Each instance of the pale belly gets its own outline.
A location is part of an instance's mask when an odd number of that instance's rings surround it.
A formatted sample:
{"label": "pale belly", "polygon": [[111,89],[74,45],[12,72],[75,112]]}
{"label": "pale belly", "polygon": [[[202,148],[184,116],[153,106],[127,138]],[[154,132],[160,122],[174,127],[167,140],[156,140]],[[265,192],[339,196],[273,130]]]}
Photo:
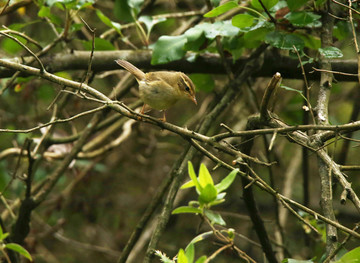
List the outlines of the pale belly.
{"label": "pale belly", "polygon": [[139,82],[139,94],[144,103],[150,106],[151,108],[159,110],[165,110],[172,106],[172,105],[176,103],[179,98],[176,96],[174,96],[174,91],[171,89],[160,89],[156,87],[149,88],[149,86],[144,83]]}

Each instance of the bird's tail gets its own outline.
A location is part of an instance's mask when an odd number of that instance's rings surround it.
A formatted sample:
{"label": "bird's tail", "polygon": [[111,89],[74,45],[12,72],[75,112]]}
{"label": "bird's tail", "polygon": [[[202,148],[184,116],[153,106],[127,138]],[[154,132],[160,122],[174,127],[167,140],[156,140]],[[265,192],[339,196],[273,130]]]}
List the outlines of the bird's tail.
{"label": "bird's tail", "polygon": [[124,60],[119,59],[114,61],[116,62],[116,63],[128,71],[135,76],[135,78],[139,81],[143,80],[145,77],[145,73],[132,64]]}

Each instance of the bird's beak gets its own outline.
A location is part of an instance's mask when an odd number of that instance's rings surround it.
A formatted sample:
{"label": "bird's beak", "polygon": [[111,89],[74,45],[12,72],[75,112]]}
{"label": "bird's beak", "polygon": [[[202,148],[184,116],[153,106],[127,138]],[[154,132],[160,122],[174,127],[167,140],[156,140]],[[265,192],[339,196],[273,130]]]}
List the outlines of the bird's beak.
{"label": "bird's beak", "polygon": [[197,101],[194,95],[192,98],[191,96],[191,100],[196,104],[194,105],[197,105]]}

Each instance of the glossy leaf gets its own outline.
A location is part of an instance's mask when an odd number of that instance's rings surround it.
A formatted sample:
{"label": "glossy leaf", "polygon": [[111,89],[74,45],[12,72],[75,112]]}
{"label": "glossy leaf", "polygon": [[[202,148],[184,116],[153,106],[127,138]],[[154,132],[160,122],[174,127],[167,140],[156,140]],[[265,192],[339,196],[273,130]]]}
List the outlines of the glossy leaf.
{"label": "glossy leaf", "polygon": [[223,219],[219,213],[216,213],[210,210],[205,210],[205,214],[207,218],[211,221],[212,224],[216,224],[224,226],[226,225],[226,223]]}
{"label": "glossy leaf", "polygon": [[240,32],[239,28],[236,27],[231,24],[231,21],[218,21],[212,24],[210,23],[203,23],[196,26],[194,27],[197,28],[202,29],[205,34],[206,38],[210,39],[214,39],[217,36],[231,37],[235,36]]}
{"label": "glossy leaf", "polygon": [[195,186],[195,185],[194,181],[191,180],[183,184],[180,188],[181,189],[185,189],[190,188]]}
{"label": "glossy leaf", "polygon": [[5,245],[5,248],[12,250],[18,253],[31,261],[32,261],[32,258],[30,254],[26,249],[19,245],[15,243],[9,243]]}
{"label": "glossy leaf", "polygon": [[162,22],[166,21],[166,18],[153,19],[151,16],[142,16],[138,19],[141,23],[142,21],[145,25],[147,30],[147,32],[149,35],[155,25]]}
{"label": "glossy leaf", "polygon": [[44,17],[48,18],[52,22],[56,25],[58,25],[58,26],[62,24],[62,19],[59,17],[51,13],[50,7],[46,6],[42,6],[39,11],[38,14],[38,16],[43,18]]}
{"label": "glossy leaf", "polygon": [[292,11],[296,10],[305,5],[308,1],[309,0],[286,0],[288,6],[291,11]]}
{"label": "glossy leaf", "polygon": [[234,63],[243,55],[244,51],[244,39],[245,38],[236,36],[234,37],[228,38],[224,38],[222,42],[223,42],[223,49],[231,53],[233,60]]}
{"label": "glossy leaf", "polygon": [[177,263],[188,263],[188,260],[183,249],[180,249],[177,256]]}
{"label": "glossy leaf", "polygon": [[265,27],[262,27],[255,30],[245,33],[244,38],[244,47],[247,48],[255,48],[262,44],[264,41],[267,34],[272,31],[272,30]]}
{"label": "glossy leaf", "polygon": [[341,259],[334,262],[335,263],[360,263],[360,247],[358,247],[346,253]]}
{"label": "glossy leaf", "polygon": [[343,54],[341,50],[335,47],[326,47],[324,48],[319,48],[319,50],[320,54],[324,56],[326,58],[339,58],[343,57]]}
{"label": "glossy leaf", "polygon": [[206,39],[205,36],[203,29],[195,27],[193,28],[191,28],[184,33],[187,39],[187,41],[184,47],[186,51],[187,50],[198,51],[201,47]]}
{"label": "glossy leaf", "polygon": [[187,41],[185,35],[180,35],[182,36],[161,36],[155,44],[154,46],[152,58],[151,63],[152,65],[168,63],[169,62],[181,59],[185,55],[186,51],[184,50],[184,46],[186,42]]}
{"label": "glossy leaf", "polygon": [[232,25],[237,27],[240,28],[244,28],[252,26],[252,25],[254,21],[254,17],[252,15],[246,14],[237,14],[239,15],[235,15],[232,19]]}
{"label": "glossy leaf", "polygon": [[302,33],[298,32],[300,33],[296,33],[295,35],[301,38],[304,42],[305,46],[312,49],[317,50],[321,47],[321,41],[319,37],[310,34]]}
{"label": "glossy leaf", "polygon": [[214,185],[213,179],[212,178],[205,164],[201,163],[200,167],[199,176],[199,182],[201,187],[206,187],[208,185]]}
{"label": "glossy leaf", "polygon": [[227,189],[232,183],[236,177],[236,176],[239,171],[238,169],[235,169],[227,175],[220,183],[215,186],[216,188],[219,193]]}
{"label": "glossy leaf", "polygon": [[188,261],[189,262],[193,263],[192,262],[194,261],[195,253],[194,244],[192,243],[190,243],[185,250],[185,254]]}
{"label": "glossy leaf", "polygon": [[208,258],[204,255],[205,256],[202,256],[198,259],[197,260],[195,263],[204,263],[207,259]]}
{"label": "glossy leaf", "polygon": [[0,241],[4,240],[9,234],[10,233],[3,233],[3,231],[1,225],[0,226]]}
{"label": "glossy leaf", "polygon": [[199,202],[205,204],[207,204],[215,200],[216,200],[217,195],[217,191],[213,184],[206,184],[200,192],[199,198]]}
{"label": "glossy leaf", "polygon": [[294,45],[299,51],[303,49],[305,45],[303,40],[297,36],[292,34],[286,34],[278,31],[275,31],[268,33],[265,38],[265,41],[271,45],[277,48],[288,50],[292,50]]}
{"label": "glossy leaf", "polygon": [[144,1],[145,0],[115,0],[114,13],[115,17],[122,21],[126,22],[130,22],[134,21],[134,17],[136,17],[139,12]]}
{"label": "glossy leaf", "polygon": [[213,231],[207,231],[209,232],[205,232],[200,234],[191,240],[191,241],[187,247],[188,247],[192,244],[194,244],[203,240],[205,240],[205,239],[213,236]]}
{"label": "glossy leaf", "polygon": [[333,31],[333,35],[339,40],[343,40],[344,38],[349,37],[351,33],[351,29],[348,22],[344,21],[338,21],[334,27]]}
{"label": "glossy leaf", "polygon": [[230,1],[213,9],[205,14],[204,17],[215,17],[220,15],[238,6],[237,2],[233,1]]}
{"label": "glossy leaf", "polygon": [[189,176],[192,180],[195,186],[198,193],[200,193],[200,192],[202,188],[200,185],[197,177],[192,164],[189,160],[188,163],[188,172]]}
{"label": "glossy leaf", "polygon": [[292,12],[285,15],[285,18],[292,24],[296,26],[313,26],[313,27],[322,25],[320,24],[322,23],[318,20],[322,17],[321,16],[311,12],[301,11],[299,12]]}
{"label": "glossy leaf", "polygon": [[121,25],[119,23],[111,21],[111,20],[98,9],[97,8],[96,13],[97,15],[102,22],[109,27],[115,29],[120,35],[121,33]]}
{"label": "glossy leaf", "polygon": [[173,210],[172,213],[173,214],[189,213],[198,214],[202,214],[202,209],[194,207],[188,206],[182,206],[180,207],[179,207]]}
{"label": "glossy leaf", "polygon": [[225,199],[218,199],[218,198],[217,196],[216,200],[213,201],[207,204],[209,205],[207,206],[211,207],[222,203],[225,202]]}
{"label": "glossy leaf", "polygon": [[129,5],[127,0],[115,0],[114,10],[114,14],[116,18],[122,21],[127,22],[131,22],[134,20],[131,12],[131,8]]}

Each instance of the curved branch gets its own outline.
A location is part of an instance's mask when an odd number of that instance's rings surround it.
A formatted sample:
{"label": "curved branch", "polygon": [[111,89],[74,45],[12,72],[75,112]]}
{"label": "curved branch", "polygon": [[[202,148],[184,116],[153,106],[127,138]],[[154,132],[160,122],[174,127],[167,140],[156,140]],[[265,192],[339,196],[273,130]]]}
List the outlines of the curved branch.
{"label": "curved branch", "polygon": [[[226,73],[222,64],[220,56],[215,54],[202,54],[198,55],[196,61],[191,63],[185,59],[193,54],[189,53],[184,59],[160,65],[151,65],[151,60],[152,52],[148,50],[123,50],[119,51],[95,51],[92,66],[93,72],[99,72],[120,69],[113,60],[121,58],[125,59],[140,68],[147,70],[160,70],[164,69],[171,70],[182,71],[186,73],[201,73],[224,74]],[[265,52],[264,63],[258,71],[251,73],[255,77],[272,77],[275,72],[281,72],[283,79],[303,79],[302,73],[298,68],[298,61],[288,57],[277,55],[271,51]],[[88,60],[90,56],[90,51],[75,51],[71,53],[67,53],[53,54],[40,57],[45,68],[49,72],[57,72],[69,70],[87,70],[88,66]],[[351,73],[356,75],[336,75],[337,81],[349,81],[358,82],[357,75],[358,63],[356,59],[346,60],[335,59],[330,62],[334,71]],[[303,66],[309,80],[320,80],[320,72],[314,72],[313,67],[318,68],[321,66],[317,63],[308,63]],[[226,58],[233,72],[236,72],[239,68],[243,68],[246,64],[248,57],[241,57],[234,64],[231,58]],[[14,72],[14,69],[0,69],[0,78],[11,77]],[[14,62],[21,62],[21,58],[9,59]],[[25,65],[32,57],[24,57]]]}

